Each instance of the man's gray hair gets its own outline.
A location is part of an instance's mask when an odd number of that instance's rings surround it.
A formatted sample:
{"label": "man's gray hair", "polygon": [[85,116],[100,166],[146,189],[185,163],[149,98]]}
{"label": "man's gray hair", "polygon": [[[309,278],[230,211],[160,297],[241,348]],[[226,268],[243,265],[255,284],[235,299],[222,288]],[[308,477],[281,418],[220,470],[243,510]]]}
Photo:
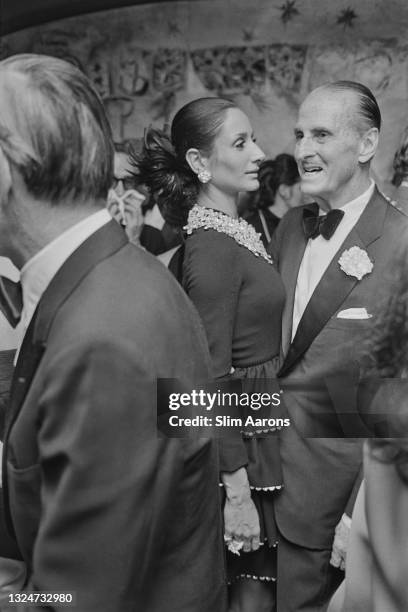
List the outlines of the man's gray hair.
{"label": "man's gray hair", "polygon": [[376,128],[380,131],[382,122],[381,113],[376,99],[370,89],[361,83],[347,80],[338,80],[340,81],[330,82],[320,87],[322,88],[335,93],[340,92],[345,92],[354,94],[357,100],[358,122],[360,129],[364,131],[371,128]]}
{"label": "man's gray hair", "polygon": [[101,99],[86,76],[75,66],[63,60],[43,55],[23,54],[10,57],[0,62],[1,101],[0,106],[0,147],[10,165],[18,169],[30,194],[39,199],[45,199],[55,204],[65,201],[76,202],[105,199],[112,183],[114,150],[111,132]]}

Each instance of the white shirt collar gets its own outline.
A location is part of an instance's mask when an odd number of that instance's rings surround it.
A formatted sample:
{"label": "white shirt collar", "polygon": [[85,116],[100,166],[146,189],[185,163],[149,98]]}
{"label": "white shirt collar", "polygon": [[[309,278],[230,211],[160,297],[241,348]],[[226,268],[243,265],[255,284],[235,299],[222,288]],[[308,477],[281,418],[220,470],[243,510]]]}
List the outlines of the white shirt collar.
{"label": "white shirt collar", "polygon": [[23,298],[23,305],[22,320],[23,330],[26,330],[40,299],[54,276],[69,257],[89,236],[111,220],[111,216],[105,208],[87,217],[64,232],[28,260],[21,270],[21,279]]}
{"label": "white shirt collar", "polygon": [[374,192],[375,186],[375,182],[370,178],[370,184],[367,190],[360,195],[356,198],[340,207],[339,206],[339,210],[343,210],[346,215],[360,216],[360,215],[371,198]]}

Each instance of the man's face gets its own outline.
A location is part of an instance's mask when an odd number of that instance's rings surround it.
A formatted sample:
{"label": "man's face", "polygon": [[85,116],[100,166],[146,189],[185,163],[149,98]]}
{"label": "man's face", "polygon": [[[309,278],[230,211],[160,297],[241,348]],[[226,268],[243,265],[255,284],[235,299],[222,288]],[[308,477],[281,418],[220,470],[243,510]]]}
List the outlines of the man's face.
{"label": "man's face", "polygon": [[132,176],[132,168],[129,163],[126,153],[119,152],[115,152],[114,159],[114,183],[113,188],[116,194],[121,198],[126,191],[134,188],[134,179]]}
{"label": "man's face", "polygon": [[359,134],[356,128],[358,117],[357,99],[353,92],[333,92],[320,89],[311,93],[301,105],[295,132],[296,143],[295,154],[301,180],[301,188],[303,193],[321,200],[330,208],[341,206],[361,194],[366,184],[362,166],[359,162],[362,149],[363,136]]}

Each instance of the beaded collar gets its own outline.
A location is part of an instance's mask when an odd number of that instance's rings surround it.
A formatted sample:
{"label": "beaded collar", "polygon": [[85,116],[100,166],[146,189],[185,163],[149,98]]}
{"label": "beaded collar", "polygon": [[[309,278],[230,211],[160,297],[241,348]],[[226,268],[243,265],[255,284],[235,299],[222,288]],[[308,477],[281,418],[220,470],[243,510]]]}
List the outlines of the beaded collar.
{"label": "beaded collar", "polygon": [[256,257],[261,257],[269,263],[273,263],[271,257],[266,251],[259,234],[255,230],[253,226],[249,224],[243,219],[235,219],[220,211],[200,206],[196,204],[189,212],[187,224],[184,228],[188,235],[192,234],[194,230],[201,228],[205,229],[213,229],[221,233],[224,233],[232,238],[239,244],[243,246],[253,253]]}

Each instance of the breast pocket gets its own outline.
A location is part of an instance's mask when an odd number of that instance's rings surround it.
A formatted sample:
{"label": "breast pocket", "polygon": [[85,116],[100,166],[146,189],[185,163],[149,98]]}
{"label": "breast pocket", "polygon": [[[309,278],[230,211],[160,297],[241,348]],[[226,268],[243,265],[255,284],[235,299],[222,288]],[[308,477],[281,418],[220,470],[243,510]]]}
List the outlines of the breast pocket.
{"label": "breast pocket", "polygon": [[344,318],[332,317],[326,325],[326,329],[334,329],[342,331],[358,332],[365,333],[372,328],[373,324],[375,320],[375,317],[364,319],[351,319]]}

